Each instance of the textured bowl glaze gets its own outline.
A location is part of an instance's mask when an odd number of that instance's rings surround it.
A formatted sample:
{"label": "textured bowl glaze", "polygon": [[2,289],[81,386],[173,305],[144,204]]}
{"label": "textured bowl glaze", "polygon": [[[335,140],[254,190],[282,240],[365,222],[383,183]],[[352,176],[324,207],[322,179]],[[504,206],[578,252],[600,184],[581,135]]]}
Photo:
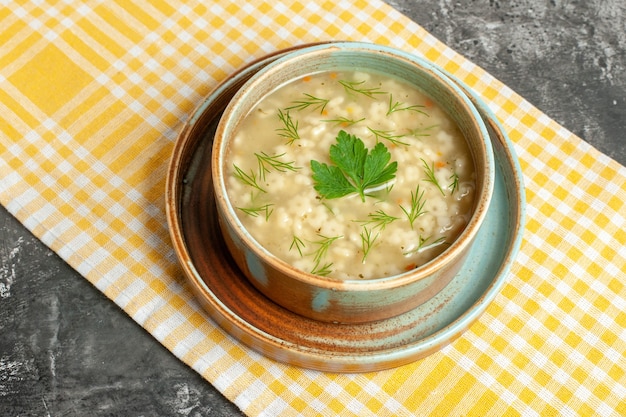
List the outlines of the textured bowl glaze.
{"label": "textured bowl glaze", "polygon": [[[212,154],[212,176],[219,223],[228,249],[236,263],[248,280],[263,294],[284,308],[311,319],[325,322],[362,323],[386,319],[410,311],[433,297],[447,285],[462,267],[488,210],[494,187],[495,162],[487,128],[472,102],[457,85],[431,64],[410,54],[387,47],[359,42],[339,42],[303,48],[286,54],[260,70],[238,90],[226,108],[215,133]],[[365,280],[343,280],[315,275],[298,269],[279,259],[264,248],[249,234],[238,218],[226,192],[224,162],[230,141],[245,116],[266,95],[282,84],[305,75],[323,71],[336,71],[349,69],[369,70],[385,73],[413,84],[446,110],[460,128],[468,142],[476,170],[476,198],[473,214],[464,230],[444,252],[426,264],[412,271],[388,277]]]}

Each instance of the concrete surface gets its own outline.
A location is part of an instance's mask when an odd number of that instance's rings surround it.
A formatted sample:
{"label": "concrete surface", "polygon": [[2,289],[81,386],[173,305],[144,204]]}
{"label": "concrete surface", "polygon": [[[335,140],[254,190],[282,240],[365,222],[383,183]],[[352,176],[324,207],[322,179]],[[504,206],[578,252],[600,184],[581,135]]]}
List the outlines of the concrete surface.
{"label": "concrete surface", "polygon": [[[232,416],[242,414],[215,389],[165,349],[115,305],[44,246],[2,208],[0,216],[0,416],[76,416],[113,415],[136,416]],[[488,0],[432,1],[388,0],[390,4],[416,21],[441,40],[490,72],[560,123],[621,163],[626,165],[626,70],[626,4],[621,0],[566,1],[562,0],[522,0],[500,1]]]}

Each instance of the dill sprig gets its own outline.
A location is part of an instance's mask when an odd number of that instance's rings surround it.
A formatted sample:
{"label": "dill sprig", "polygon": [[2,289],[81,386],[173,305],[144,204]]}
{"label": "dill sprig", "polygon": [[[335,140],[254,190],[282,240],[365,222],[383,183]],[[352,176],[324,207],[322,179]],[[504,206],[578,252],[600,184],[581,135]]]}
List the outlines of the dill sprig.
{"label": "dill sprig", "polygon": [[368,214],[368,220],[357,220],[357,222],[361,223],[363,226],[372,225],[372,229],[376,228],[380,228],[381,232],[389,224],[398,219],[399,218],[390,215],[379,209],[376,212]]}
{"label": "dill sprig", "polygon": [[295,161],[285,162],[279,160],[285,153],[274,155],[269,155],[264,152],[259,153],[254,153],[257,159],[259,171],[259,175],[265,182],[266,174],[270,172],[270,167],[279,172],[294,171],[301,168],[295,166]]}
{"label": "dill sprig", "polygon": [[377,141],[380,141],[381,139],[386,140],[396,145],[400,145],[409,146],[409,143],[404,142],[399,140],[401,138],[405,135],[393,135],[393,131],[385,130],[378,130],[368,127],[367,127],[370,132],[374,135]]}
{"label": "dill sprig", "polygon": [[294,234],[292,241],[292,242],[289,248],[290,252],[295,247],[299,254],[302,258],[304,256],[302,251],[306,246],[302,240],[296,236]]}
{"label": "dill sprig", "polygon": [[452,176],[448,177],[453,181],[448,185],[448,189],[450,189],[452,195],[459,187],[459,177],[457,173],[455,171]]}
{"label": "dill sprig", "polygon": [[262,192],[266,193],[267,191],[258,184],[257,180],[257,176],[251,169],[250,174],[245,173],[242,169],[235,164],[233,164],[235,171],[234,176],[238,179],[243,183],[257,189]]}
{"label": "dill sprig", "polygon": [[316,263],[314,267],[311,271],[311,273],[316,275],[323,276],[327,276],[332,272],[331,268],[333,264],[334,263],[330,262],[325,264]]}
{"label": "dill sprig", "polygon": [[312,106],[312,110],[320,109],[320,114],[323,114],[325,108],[330,100],[328,99],[319,98],[307,93],[303,93],[307,100],[300,100],[292,101],[293,105],[284,109],[287,110],[303,110],[307,108]]}
{"label": "dill sprig", "polygon": [[280,109],[278,109],[278,116],[280,120],[283,124],[283,127],[277,129],[278,135],[287,139],[288,139],[287,144],[292,144],[296,140],[300,139],[298,131],[298,120],[294,121],[290,115],[289,111],[284,112]]}
{"label": "dill sprig", "polygon": [[328,250],[332,243],[338,239],[343,237],[342,235],[329,237],[319,234],[317,235],[322,239],[315,241],[310,242],[319,246],[317,249],[312,255],[314,256],[314,261],[318,264],[326,254]]}
{"label": "dill sprig", "polygon": [[315,252],[312,253],[314,262],[314,266],[311,271],[313,274],[325,276],[331,273],[333,271],[329,268],[332,266],[332,262],[322,264],[322,261],[332,243],[343,236],[336,236],[328,237],[318,233],[320,240],[310,242],[319,246],[318,247]]}
{"label": "dill sprig", "polygon": [[377,240],[381,233],[376,233],[376,235],[372,236],[372,228],[368,228],[364,226],[362,231],[360,235],[362,243],[362,249],[363,253],[362,262],[364,263],[370,251],[374,245],[375,241]]}
{"label": "dill sprig", "polygon": [[388,116],[393,113],[399,111],[411,111],[419,113],[429,117],[427,113],[422,110],[420,110],[426,106],[420,105],[411,105],[407,106],[401,102],[393,102],[393,97],[390,93],[389,98],[389,103],[388,110],[386,114]]}
{"label": "dill sprig", "polygon": [[430,130],[439,126],[439,125],[434,124],[436,125],[432,125],[424,127],[420,127],[410,130],[409,136],[413,136],[418,137],[423,137],[430,136]]}
{"label": "dill sprig", "polygon": [[420,216],[426,213],[424,207],[426,202],[424,198],[424,189],[420,193],[420,188],[419,183],[416,188],[415,192],[411,191],[411,207],[407,210],[405,207],[401,206],[400,207],[407,217],[410,223],[411,229],[413,229],[414,221]]}
{"label": "dill sprig", "polygon": [[365,95],[365,96],[370,98],[374,98],[374,95],[381,94],[388,94],[385,92],[380,90],[380,87],[376,87],[366,88],[361,87],[366,81],[351,81],[339,80],[339,82],[344,88],[348,92]]}
{"label": "dill sprig", "polygon": [[427,162],[423,159],[421,159],[425,173],[427,178],[423,180],[429,182],[436,186],[443,196],[445,196],[445,194],[435,175],[434,170],[434,163],[433,163],[429,166]]}
{"label": "dill sprig", "polygon": [[249,215],[253,217],[257,217],[264,213],[266,222],[274,211],[270,208],[274,205],[270,203],[271,204],[266,204],[261,206],[255,207],[247,207],[249,208],[241,207],[236,207],[240,210]]}
{"label": "dill sprig", "polygon": [[351,126],[365,120],[365,118],[357,119],[357,120],[344,117],[337,117],[339,118],[331,119],[323,119],[319,121],[323,122],[327,122],[334,123],[341,125],[342,127],[346,127]]}

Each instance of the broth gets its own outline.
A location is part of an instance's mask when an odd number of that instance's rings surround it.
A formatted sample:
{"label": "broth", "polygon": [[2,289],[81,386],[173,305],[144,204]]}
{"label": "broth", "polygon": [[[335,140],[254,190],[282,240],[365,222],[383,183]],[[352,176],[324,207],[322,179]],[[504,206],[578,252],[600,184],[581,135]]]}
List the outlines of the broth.
{"label": "broth", "polygon": [[[391,276],[411,270],[425,264],[446,249],[468,224],[474,206],[475,172],[472,157],[464,137],[454,122],[437,104],[413,86],[382,74],[356,71],[315,73],[284,85],[262,99],[240,125],[226,155],[226,184],[228,197],[241,222],[258,243],[280,259],[304,271],[341,279],[369,279]],[[331,157],[331,147],[339,148],[340,138],[363,143],[371,161],[381,161],[381,143],[390,157],[386,165],[397,164],[394,178],[337,198],[331,198],[322,192],[337,185],[320,174],[321,165],[336,175],[341,164]],[[343,154],[344,164],[356,163],[352,156]],[[356,182],[340,168],[350,187]]]}

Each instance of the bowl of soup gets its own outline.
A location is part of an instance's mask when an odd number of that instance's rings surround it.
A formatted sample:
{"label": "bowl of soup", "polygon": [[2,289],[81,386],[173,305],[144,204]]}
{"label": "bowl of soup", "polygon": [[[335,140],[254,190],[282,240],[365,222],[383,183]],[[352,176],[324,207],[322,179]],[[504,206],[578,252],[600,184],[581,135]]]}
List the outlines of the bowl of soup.
{"label": "bowl of soup", "polygon": [[275,303],[308,319],[341,323],[361,323],[382,320],[410,311],[438,294],[460,270],[485,217],[493,193],[495,164],[488,132],[474,104],[442,70],[412,54],[389,47],[359,42],[335,42],[302,48],[284,55],[260,70],[239,89],[226,107],[215,132],[211,159],[212,179],[220,228],[228,251],[241,271],[255,288]]}

